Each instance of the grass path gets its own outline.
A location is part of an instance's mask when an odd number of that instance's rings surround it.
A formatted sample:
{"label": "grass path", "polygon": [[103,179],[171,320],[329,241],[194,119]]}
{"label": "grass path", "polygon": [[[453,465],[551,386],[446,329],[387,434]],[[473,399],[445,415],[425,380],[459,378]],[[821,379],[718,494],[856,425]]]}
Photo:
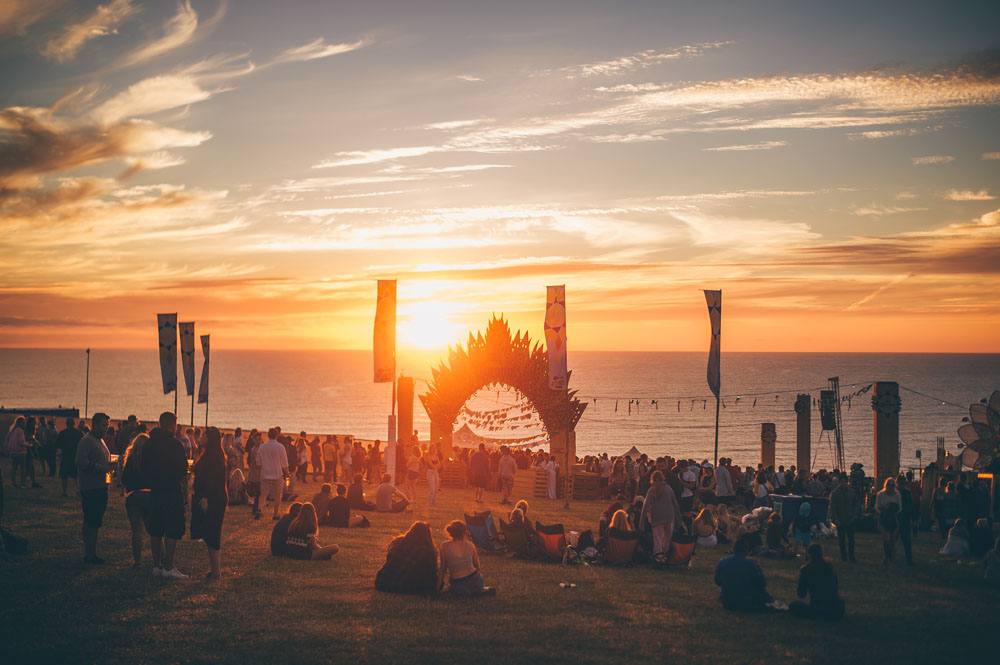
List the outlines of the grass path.
{"label": "grass path", "polygon": [[[711,578],[723,548],[699,549],[690,570],[553,565],[482,555],[483,576],[500,591],[495,599],[416,598],[377,593],[371,585],[389,540],[416,519],[429,520],[440,543],[444,524],[475,508],[471,490],[443,490],[438,507],[421,504],[404,515],[370,514],[374,528],[352,530],[322,529],[319,541],[339,543],[342,552],[329,562],[300,562],[268,556],[269,520],[253,521],[246,506],[230,507],[223,532],[223,580],[214,584],[200,579],[207,569],[204,544],[184,540],[178,548],[177,564],[192,579],[171,582],[152,577],[149,569],[132,570],[128,526],[121,497],[113,495],[101,534],[101,553],[110,564],[100,569],[82,565],[79,500],[60,498],[56,482],[49,478],[41,490],[8,488],[4,524],[31,539],[31,552],[22,558],[0,553],[0,661],[12,663],[278,663],[370,662],[583,663],[662,662],[705,663],[939,663],[959,657],[976,663],[995,653],[996,635],[982,626],[994,624],[1000,607],[997,591],[981,585],[982,567],[959,566],[936,555],[938,534],[922,532],[915,542],[916,567],[880,566],[881,548],[876,535],[858,536],[859,566],[836,564],[849,616],[837,624],[808,623],[788,615],[740,616],[722,610]],[[569,531],[595,527],[602,503],[578,502],[565,511],[559,502],[530,498],[532,517],[547,523],[561,520]],[[762,561],[770,592],[781,601],[793,600],[799,561]],[[487,493],[487,507],[500,514],[497,493]],[[310,482],[299,495],[310,497],[320,486]],[[560,589],[560,581],[574,581],[576,589]],[[825,542],[827,554],[835,554],[836,541]]]}

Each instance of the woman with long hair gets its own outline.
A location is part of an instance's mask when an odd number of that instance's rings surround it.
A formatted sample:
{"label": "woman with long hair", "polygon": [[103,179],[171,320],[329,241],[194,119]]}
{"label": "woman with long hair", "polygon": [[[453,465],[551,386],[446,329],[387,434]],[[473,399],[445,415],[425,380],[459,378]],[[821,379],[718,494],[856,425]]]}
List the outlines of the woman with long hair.
{"label": "woman with long hair", "polygon": [[693,529],[697,538],[697,545],[701,547],[713,547],[717,545],[718,541],[716,533],[718,529],[718,523],[713,511],[708,507],[704,507],[699,513],[693,521]]}
{"label": "woman with long hair", "polygon": [[385,592],[413,594],[430,594],[436,590],[438,553],[433,541],[429,524],[421,520],[413,523],[407,532],[393,539],[389,544],[385,562],[376,575],[374,583],[377,590]]}
{"label": "woman with long hair", "polygon": [[335,545],[323,546],[318,543],[318,521],[315,506],[311,503],[303,504],[298,516],[289,524],[285,550],[287,557],[304,560],[328,560],[339,551],[339,547]]}
{"label": "woman with long hair", "polygon": [[[23,487],[27,479],[27,468],[26,464],[28,444],[25,435],[25,417],[17,416],[13,424],[8,431],[4,446],[5,450],[11,457],[12,462],[11,471],[11,479],[13,487]],[[18,472],[19,468],[21,473],[20,484],[18,480]]]}
{"label": "woman with long hair", "polygon": [[899,517],[902,501],[899,493],[896,489],[895,479],[890,477],[885,480],[883,489],[877,494],[875,507],[878,514],[878,527],[882,536],[884,553],[883,564],[886,565],[893,560],[895,545],[899,530]]}
{"label": "woman with long hair", "polygon": [[640,520],[639,530],[643,531],[647,522],[651,525],[653,534],[653,555],[666,555],[669,550],[675,525],[680,519],[681,512],[676,495],[666,483],[663,473],[659,470],[654,472],[651,478],[652,485],[648,492],[644,502]]}
{"label": "woman with long hair", "polygon": [[206,544],[211,571],[205,576],[209,579],[218,579],[221,575],[221,530],[228,502],[227,479],[227,459],[222,447],[222,439],[220,431],[214,427],[209,427],[205,434],[205,443],[192,469],[194,474],[191,525],[191,539],[202,539]]}
{"label": "woman with long hair", "polygon": [[451,522],[444,528],[451,539],[442,544],[440,550],[440,565],[437,580],[437,587],[443,589],[445,576],[450,573],[449,590],[452,595],[470,597],[496,594],[495,588],[485,586],[485,582],[480,570],[480,562],[477,548],[466,537],[468,530],[464,522],[456,520]]}
{"label": "woman with long hair", "polygon": [[143,445],[149,440],[149,436],[143,432],[135,436],[129,444],[124,454],[124,459],[122,475],[122,488],[125,498],[125,507],[131,530],[131,539],[133,558],[133,568],[141,568],[142,554],[147,532],[146,528],[149,515],[151,495],[148,485],[140,472]]}

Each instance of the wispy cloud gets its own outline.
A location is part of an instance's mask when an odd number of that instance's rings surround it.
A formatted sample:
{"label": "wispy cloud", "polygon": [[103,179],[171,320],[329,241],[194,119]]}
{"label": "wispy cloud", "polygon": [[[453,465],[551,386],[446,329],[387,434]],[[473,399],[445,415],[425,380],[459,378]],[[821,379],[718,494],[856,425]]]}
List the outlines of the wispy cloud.
{"label": "wispy cloud", "polygon": [[891,206],[884,206],[872,203],[870,206],[858,207],[853,210],[851,214],[859,216],[879,216],[926,211],[928,208]]}
{"label": "wispy cloud", "polygon": [[483,78],[471,75],[459,75],[454,78],[467,82],[481,82],[485,80]]}
{"label": "wispy cloud", "polygon": [[952,156],[923,156],[910,159],[914,165],[926,165],[947,164],[952,162],[956,159]]}
{"label": "wispy cloud", "polygon": [[1000,160],[1000,152],[988,152],[982,154],[982,160]]}
{"label": "wispy cloud", "polygon": [[851,304],[847,307],[847,311],[854,311],[866,304],[870,302],[875,298],[890,288],[901,283],[913,276],[912,272],[907,274],[901,275],[893,279],[888,283],[880,287],[870,294],[859,300]]}
{"label": "wispy cloud", "polygon": [[674,212],[673,216],[687,225],[691,241],[696,246],[727,248],[750,254],[761,253],[781,247],[800,246],[819,239],[820,235],[812,231],[808,224],[801,222],[788,222],[764,219],[754,219],[712,216],[693,212]]}
{"label": "wispy cloud", "polygon": [[81,22],[67,27],[64,32],[50,40],[41,51],[48,58],[61,62],[72,60],[87,43],[96,38],[117,33],[117,26],[138,12],[138,8],[132,5],[132,0],[112,0],[108,5],[99,5],[92,14]]}
{"label": "wispy cloud", "polygon": [[0,5],[0,35],[7,34],[24,34],[29,27],[41,19],[51,14],[57,9],[67,2],[65,0],[5,0]]}
{"label": "wispy cloud", "polygon": [[162,111],[185,106],[208,99],[213,93],[202,88],[195,77],[182,75],[163,75],[141,80],[98,106],[91,114],[93,118],[103,125],[112,124],[125,118],[152,114]]}
{"label": "wispy cloud", "polygon": [[998,197],[989,194],[988,190],[982,189],[977,191],[971,190],[967,190],[949,189],[942,197],[952,201],[983,201],[994,200]]}
{"label": "wispy cloud", "polygon": [[162,36],[135,50],[125,58],[123,65],[128,66],[140,64],[185,45],[193,40],[198,26],[198,15],[192,7],[190,0],[185,0],[178,3],[177,12],[166,22]]}
{"label": "wispy cloud", "polygon": [[415,146],[410,147],[363,151],[344,151],[335,153],[334,158],[324,160],[312,167],[318,169],[377,163],[402,158],[420,156],[441,151],[441,146]]}
{"label": "wispy cloud", "polygon": [[704,151],[742,151],[767,150],[788,145],[788,141],[765,141],[753,144],[744,144],[705,148]]}
{"label": "wispy cloud", "polygon": [[662,62],[701,55],[707,50],[733,44],[733,41],[722,42],[702,43],[683,46],[672,50],[659,52],[653,49],[648,49],[617,58],[564,68],[560,71],[565,74],[567,78],[607,76],[623,75],[653,66]]}
{"label": "wispy cloud", "polygon": [[355,41],[335,44],[329,44],[322,38],[318,38],[300,46],[287,49],[274,58],[268,65],[314,60],[350,52],[363,48],[373,43],[372,39],[366,37]]}

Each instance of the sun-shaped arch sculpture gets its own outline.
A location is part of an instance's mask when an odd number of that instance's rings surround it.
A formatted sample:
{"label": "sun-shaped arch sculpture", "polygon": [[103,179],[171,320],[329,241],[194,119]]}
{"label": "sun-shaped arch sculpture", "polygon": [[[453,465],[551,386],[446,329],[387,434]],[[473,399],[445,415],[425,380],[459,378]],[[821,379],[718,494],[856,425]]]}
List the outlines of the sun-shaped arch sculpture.
{"label": "sun-shaped arch sculpture", "polygon": [[433,380],[429,383],[427,392],[419,396],[431,422],[431,438],[450,447],[452,428],[462,407],[479,389],[495,384],[519,391],[527,398],[540,417],[544,429],[550,437],[557,432],[572,432],[587,406],[575,397],[576,391],[550,390],[548,375],[548,360],[546,352],[538,343],[532,344],[528,334],[518,331],[512,339],[508,324],[502,316],[493,317],[487,327],[485,336],[479,331],[475,336],[470,332],[466,347],[449,347],[448,361],[432,369]]}

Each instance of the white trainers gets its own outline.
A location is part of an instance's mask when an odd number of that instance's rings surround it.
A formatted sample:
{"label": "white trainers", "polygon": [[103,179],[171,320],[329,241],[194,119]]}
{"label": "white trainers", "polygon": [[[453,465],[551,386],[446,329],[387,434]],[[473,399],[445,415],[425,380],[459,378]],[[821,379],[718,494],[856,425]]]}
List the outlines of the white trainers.
{"label": "white trainers", "polygon": [[155,566],[152,570],[152,576],[155,577],[162,577],[164,573],[164,572],[163,568],[159,566]]}
{"label": "white trainers", "polygon": [[168,570],[163,570],[162,576],[171,579],[188,579],[189,576],[182,573],[175,567]]}

